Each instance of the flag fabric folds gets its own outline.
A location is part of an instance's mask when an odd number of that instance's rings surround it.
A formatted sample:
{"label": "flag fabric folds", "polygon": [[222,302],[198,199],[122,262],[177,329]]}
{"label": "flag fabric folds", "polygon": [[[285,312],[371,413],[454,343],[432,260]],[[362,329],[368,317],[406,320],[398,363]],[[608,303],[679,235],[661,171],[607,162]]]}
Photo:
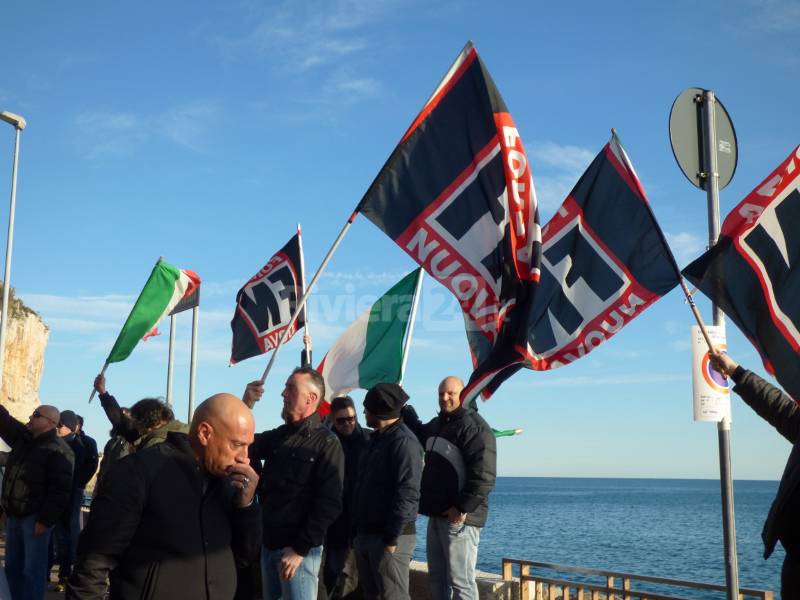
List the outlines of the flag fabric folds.
{"label": "flag fabric folds", "polygon": [[303,327],[305,320],[305,310],[301,311],[295,322],[290,324],[291,316],[303,294],[302,285],[302,267],[299,231],[285,246],[269,259],[265,266],[248,281],[237,293],[237,304],[231,324],[232,334],[232,346],[230,363],[234,364],[248,358],[262,354],[275,348],[283,331],[288,327],[292,327],[287,340],[291,338],[298,329]]}
{"label": "flag fabric folds", "polygon": [[322,360],[316,370],[324,376],[326,389],[326,404],[321,406],[320,412],[324,415],[329,412],[327,402],[334,397],[343,395],[356,388],[368,389],[378,383],[398,383],[401,378],[403,343],[408,327],[417,282],[422,273],[420,268],[403,278],[360,315],[340,336]]}
{"label": "flag fabric folds", "polygon": [[194,272],[172,266],[160,259],[156,264],[149,277],[126,321],[106,361],[108,363],[120,362],[127,358],[141,339],[151,333],[163,317],[171,313],[180,302],[196,293],[201,280]]}
{"label": "flag fabric folds", "polygon": [[[482,387],[492,393],[506,379],[523,367],[538,370],[546,370],[562,366],[583,357],[612,336],[650,305],[679,283],[679,270],[652,211],[634,168],[615,134],[595,158],[543,231],[540,283],[532,302],[527,305],[527,314],[518,320],[524,325],[524,344],[514,346],[518,361],[510,366],[501,363],[487,365],[482,382],[473,376],[465,392],[465,399],[471,399]],[[483,342],[480,337],[468,333],[475,344]],[[507,353],[506,362],[514,360],[513,353]]]}
{"label": "flag fabric folds", "polygon": [[487,365],[507,366],[521,360],[514,348],[521,330],[518,316],[525,314],[538,281],[541,240],[537,206],[530,166],[517,128],[489,74],[472,44],[467,45],[409,128],[366,193],[357,209],[387,234],[422,267],[456,296],[467,321],[474,363],[480,371]]}
{"label": "flag fabric folds", "polygon": [[740,329],[758,351],[768,372],[773,374],[789,395],[800,401],[800,145],[789,157],[731,211],[724,221],[718,243],[684,269],[683,274],[718,306]]}

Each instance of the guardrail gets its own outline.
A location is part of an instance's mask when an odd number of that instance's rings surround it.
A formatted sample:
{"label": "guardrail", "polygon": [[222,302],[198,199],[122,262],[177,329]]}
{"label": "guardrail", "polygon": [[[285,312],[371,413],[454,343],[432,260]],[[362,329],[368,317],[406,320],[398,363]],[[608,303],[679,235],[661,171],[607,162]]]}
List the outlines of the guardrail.
{"label": "guardrail", "polygon": [[[635,589],[634,585],[645,583],[665,588],[677,588],[674,593],[685,593],[686,589],[722,592],[726,592],[726,586],[701,582],[682,580],[549,563],[503,558],[502,563],[503,580],[519,580],[519,600],[634,600],[689,600],[686,596],[673,595],[672,589],[666,589],[664,593],[650,590]],[[773,591],[740,588],[739,599],[754,598],[760,600],[774,600]],[[571,574],[600,578],[601,581],[594,583],[568,580],[563,577],[549,576],[541,572]],[[518,571],[514,573],[516,566]]]}

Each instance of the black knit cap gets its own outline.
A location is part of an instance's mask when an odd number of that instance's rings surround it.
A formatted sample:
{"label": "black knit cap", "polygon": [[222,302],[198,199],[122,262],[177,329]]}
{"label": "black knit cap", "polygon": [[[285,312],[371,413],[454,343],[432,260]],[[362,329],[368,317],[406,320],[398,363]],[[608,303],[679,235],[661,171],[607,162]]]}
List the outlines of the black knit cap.
{"label": "black knit cap", "polygon": [[73,411],[69,410],[65,410],[60,412],[60,424],[66,427],[74,433],[77,428],[78,421],[76,415]]}
{"label": "black knit cap", "polygon": [[399,385],[392,383],[379,383],[372,387],[367,393],[363,403],[365,408],[375,417],[381,419],[392,419],[400,416],[402,407],[409,398],[409,397]]}

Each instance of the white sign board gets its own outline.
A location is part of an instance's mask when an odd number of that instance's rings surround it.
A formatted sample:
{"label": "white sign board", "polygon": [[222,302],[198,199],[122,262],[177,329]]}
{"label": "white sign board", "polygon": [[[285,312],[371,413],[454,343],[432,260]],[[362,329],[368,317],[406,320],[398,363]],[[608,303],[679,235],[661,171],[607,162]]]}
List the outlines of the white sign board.
{"label": "white sign board", "polygon": [[[694,421],[708,421],[719,422],[725,417],[731,418],[730,402],[730,386],[728,380],[712,368],[709,359],[708,346],[698,325],[691,327],[692,344],[692,372],[694,417]],[[706,329],[715,347],[721,350],[726,349],[725,326],[707,326]]]}

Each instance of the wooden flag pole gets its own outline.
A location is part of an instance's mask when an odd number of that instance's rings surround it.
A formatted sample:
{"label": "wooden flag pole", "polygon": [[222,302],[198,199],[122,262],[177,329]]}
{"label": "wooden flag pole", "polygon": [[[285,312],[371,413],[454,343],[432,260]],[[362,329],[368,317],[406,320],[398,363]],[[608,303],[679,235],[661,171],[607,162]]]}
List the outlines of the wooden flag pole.
{"label": "wooden flag pole", "polygon": [[290,320],[290,325],[285,328],[282,333],[278,343],[272,354],[264,372],[260,380],[263,385],[275,361],[280,349],[288,337],[291,327],[306,304],[309,296],[316,284],[321,274],[327,266],[330,260],[358,214],[358,211],[354,211],[343,227],[339,234],[324,258],[320,266],[309,284],[308,288],[303,290],[303,295]]}
{"label": "wooden flag pole", "polygon": [[405,342],[404,343],[403,351],[400,374],[398,385],[402,385],[411,344],[416,317],[421,289],[425,271],[420,267],[415,289]]}

